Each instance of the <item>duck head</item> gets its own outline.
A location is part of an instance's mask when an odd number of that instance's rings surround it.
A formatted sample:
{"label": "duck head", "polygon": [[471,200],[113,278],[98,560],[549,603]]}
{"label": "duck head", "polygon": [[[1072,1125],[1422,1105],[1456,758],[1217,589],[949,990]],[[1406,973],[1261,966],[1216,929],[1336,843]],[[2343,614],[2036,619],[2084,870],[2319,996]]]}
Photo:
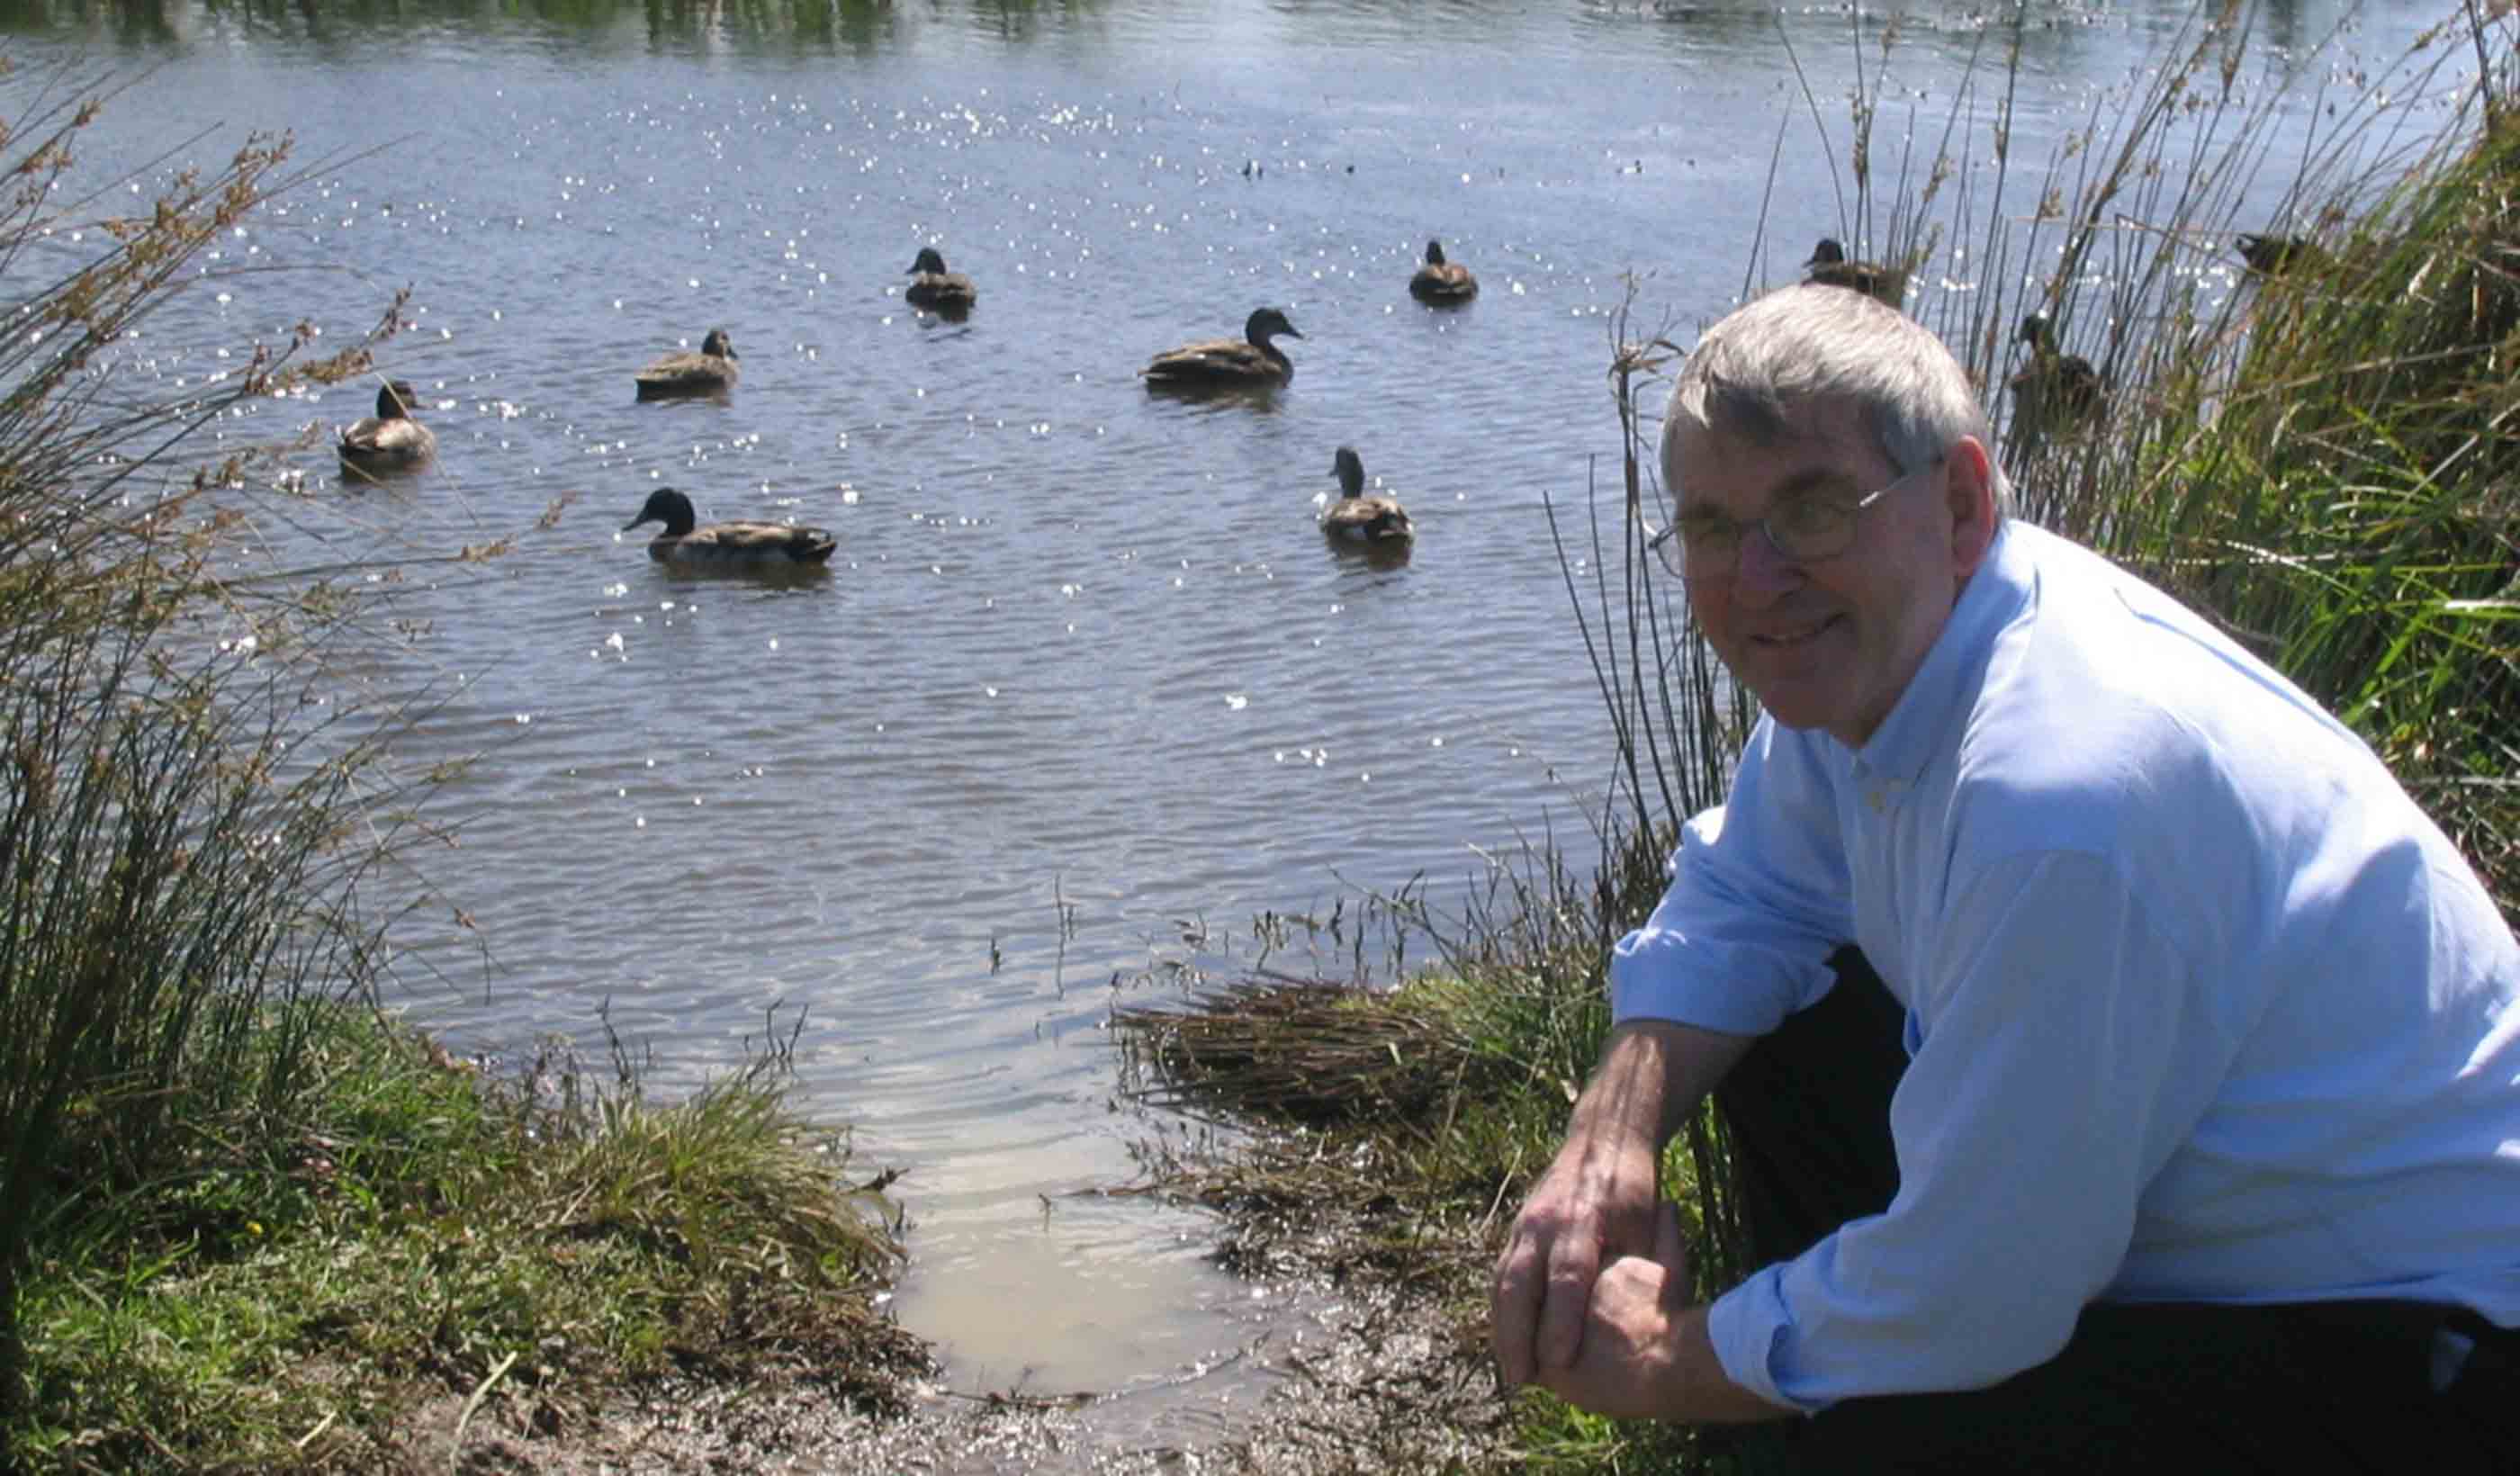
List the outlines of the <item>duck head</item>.
{"label": "duck head", "polygon": [[726,358],[731,360],[739,357],[727,333],[722,329],[713,329],[705,335],[701,348],[703,354]]}
{"label": "duck head", "polygon": [[1342,499],[1362,497],[1365,475],[1360,455],[1351,447],[1342,446],[1336,449],[1331,474],[1339,481]]}
{"label": "duck head", "polygon": [[1254,311],[1246,321],[1244,335],[1246,340],[1255,344],[1266,345],[1273,336],[1284,335],[1302,338],[1303,335],[1293,327],[1282,310],[1272,307],[1262,307]]}
{"label": "duck head", "polygon": [[2052,323],[2048,315],[2043,311],[2032,313],[2022,320],[2017,337],[2021,341],[2029,344],[2036,350],[2045,351],[2054,347],[2054,332]]}
{"label": "duck head", "polygon": [[932,247],[922,247],[909,271],[912,275],[926,274],[944,275],[948,270],[939,250]]}
{"label": "duck head", "polygon": [[1426,265],[1440,266],[1447,264],[1447,259],[1438,239],[1430,239],[1426,247],[1424,259]]}
{"label": "duck head", "polygon": [[665,537],[679,537],[689,534],[697,524],[696,512],[689,498],[672,487],[659,487],[651,493],[638,515],[622,526],[625,532],[651,522],[662,522]]}
{"label": "duck head", "polygon": [[1834,238],[1822,238],[1816,245],[1811,256],[1803,265],[1810,267],[1845,263],[1846,257],[1842,244]]}
{"label": "duck head", "polygon": [[407,381],[396,380],[388,382],[380,388],[376,405],[376,418],[385,420],[409,418],[410,411],[420,403],[416,389]]}

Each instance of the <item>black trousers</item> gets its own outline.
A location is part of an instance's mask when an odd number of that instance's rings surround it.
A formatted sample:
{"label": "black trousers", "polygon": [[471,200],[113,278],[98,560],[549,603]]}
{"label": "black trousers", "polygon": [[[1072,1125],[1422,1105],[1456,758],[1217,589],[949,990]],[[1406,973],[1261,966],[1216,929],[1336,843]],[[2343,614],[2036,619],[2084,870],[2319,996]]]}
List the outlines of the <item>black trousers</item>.
{"label": "black trousers", "polygon": [[[2520,1337],[2451,1308],[2406,1301],[2247,1306],[2205,1304],[2092,1304],[2057,1358],[1985,1390],[1847,1400],[1815,1417],[1745,1428],[1731,1443],[1743,1469],[1836,1473],[2121,1472],[2154,1476],[2197,1462],[2213,1473],[2520,1472]],[[1848,947],[1832,960],[1839,977],[1829,995],[1752,1047],[1715,1094],[1732,1145],[1738,1200],[1757,1265],[1792,1257],[1846,1221],[1886,1209],[1899,1184],[1888,1129],[1889,1097],[1906,1064],[1903,1010],[1860,953]],[[2477,1341],[2453,1383],[2434,1388],[2437,1334],[2447,1325]]]}

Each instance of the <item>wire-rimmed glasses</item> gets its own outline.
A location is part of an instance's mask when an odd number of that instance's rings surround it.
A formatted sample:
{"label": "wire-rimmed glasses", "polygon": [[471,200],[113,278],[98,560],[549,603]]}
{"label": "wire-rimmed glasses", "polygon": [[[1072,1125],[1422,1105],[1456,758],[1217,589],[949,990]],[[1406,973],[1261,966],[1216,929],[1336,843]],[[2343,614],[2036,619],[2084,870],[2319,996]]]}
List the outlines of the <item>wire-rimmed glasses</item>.
{"label": "wire-rimmed glasses", "polygon": [[1779,558],[1794,563],[1818,562],[1841,555],[1854,544],[1858,514],[1893,492],[1938,469],[1945,459],[1939,456],[1926,465],[1854,500],[1822,493],[1787,496],[1758,518],[1738,519],[1706,510],[1685,511],[1672,525],[1651,534],[1646,544],[1670,574],[1682,578],[1718,576],[1734,570],[1743,541],[1754,526]]}

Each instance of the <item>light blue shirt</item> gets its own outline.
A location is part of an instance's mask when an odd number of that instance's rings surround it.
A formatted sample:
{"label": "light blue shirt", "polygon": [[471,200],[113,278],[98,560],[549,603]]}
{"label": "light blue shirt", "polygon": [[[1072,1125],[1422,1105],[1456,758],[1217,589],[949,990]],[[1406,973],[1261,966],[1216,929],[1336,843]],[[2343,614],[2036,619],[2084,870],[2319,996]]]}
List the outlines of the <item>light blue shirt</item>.
{"label": "light blue shirt", "polygon": [[2277,674],[2165,595],[2060,537],[2007,522],[1912,683],[1862,750],[1763,719],[1752,733],[1727,803],[1686,826],[1668,891],[1645,925],[1620,942],[1609,972],[1615,1014],[1760,1035],[1826,993],[1832,948],[1857,942],[1907,1010],[1908,1066],[1889,1112],[1902,1182],[1894,1202],[1717,1299],[1709,1322],[1722,1365],[1743,1387],[1808,1412],[1853,1396],[1981,1388],[2055,1356],[2092,1300],[2304,1301],[2385,1297],[2464,1303],[2506,1326],[2520,1321],[2520,949],[2472,870],[2365,745]]}

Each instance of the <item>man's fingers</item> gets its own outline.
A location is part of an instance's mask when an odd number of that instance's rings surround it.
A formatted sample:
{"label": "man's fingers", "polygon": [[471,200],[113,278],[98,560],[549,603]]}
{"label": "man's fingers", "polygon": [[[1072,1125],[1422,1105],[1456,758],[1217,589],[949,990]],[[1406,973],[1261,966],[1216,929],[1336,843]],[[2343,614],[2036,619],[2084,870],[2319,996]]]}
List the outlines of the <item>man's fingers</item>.
{"label": "man's fingers", "polygon": [[1600,1266],[1598,1250],[1586,1236],[1561,1235],[1552,1247],[1544,1288],[1536,1347],[1537,1357],[1544,1367],[1562,1370],[1573,1365],[1579,1356],[1593,1290]]}
{"label": "man's fingers", "polygon": [[1561,1230],[1547,1236],[1528,1230],[1517,1231],[1499,1263],[1494,1294],[1492,1341],[1500,1375],[1508,1385],[1519,1385],[1571,1365],[1580,1352],[1584,1322],[1600,1261],[1590,1237]]}
{"label": "man's fingers", "polygon": [[1508,1387],[1530,1382],[1536,1372],[1533,1350],[1542,1285],[1539,1271],[1541,1256],[1530,1238],[1517,1232],[1500,1259],[1494,1291],[1492,1340],[1500,1376]]}

